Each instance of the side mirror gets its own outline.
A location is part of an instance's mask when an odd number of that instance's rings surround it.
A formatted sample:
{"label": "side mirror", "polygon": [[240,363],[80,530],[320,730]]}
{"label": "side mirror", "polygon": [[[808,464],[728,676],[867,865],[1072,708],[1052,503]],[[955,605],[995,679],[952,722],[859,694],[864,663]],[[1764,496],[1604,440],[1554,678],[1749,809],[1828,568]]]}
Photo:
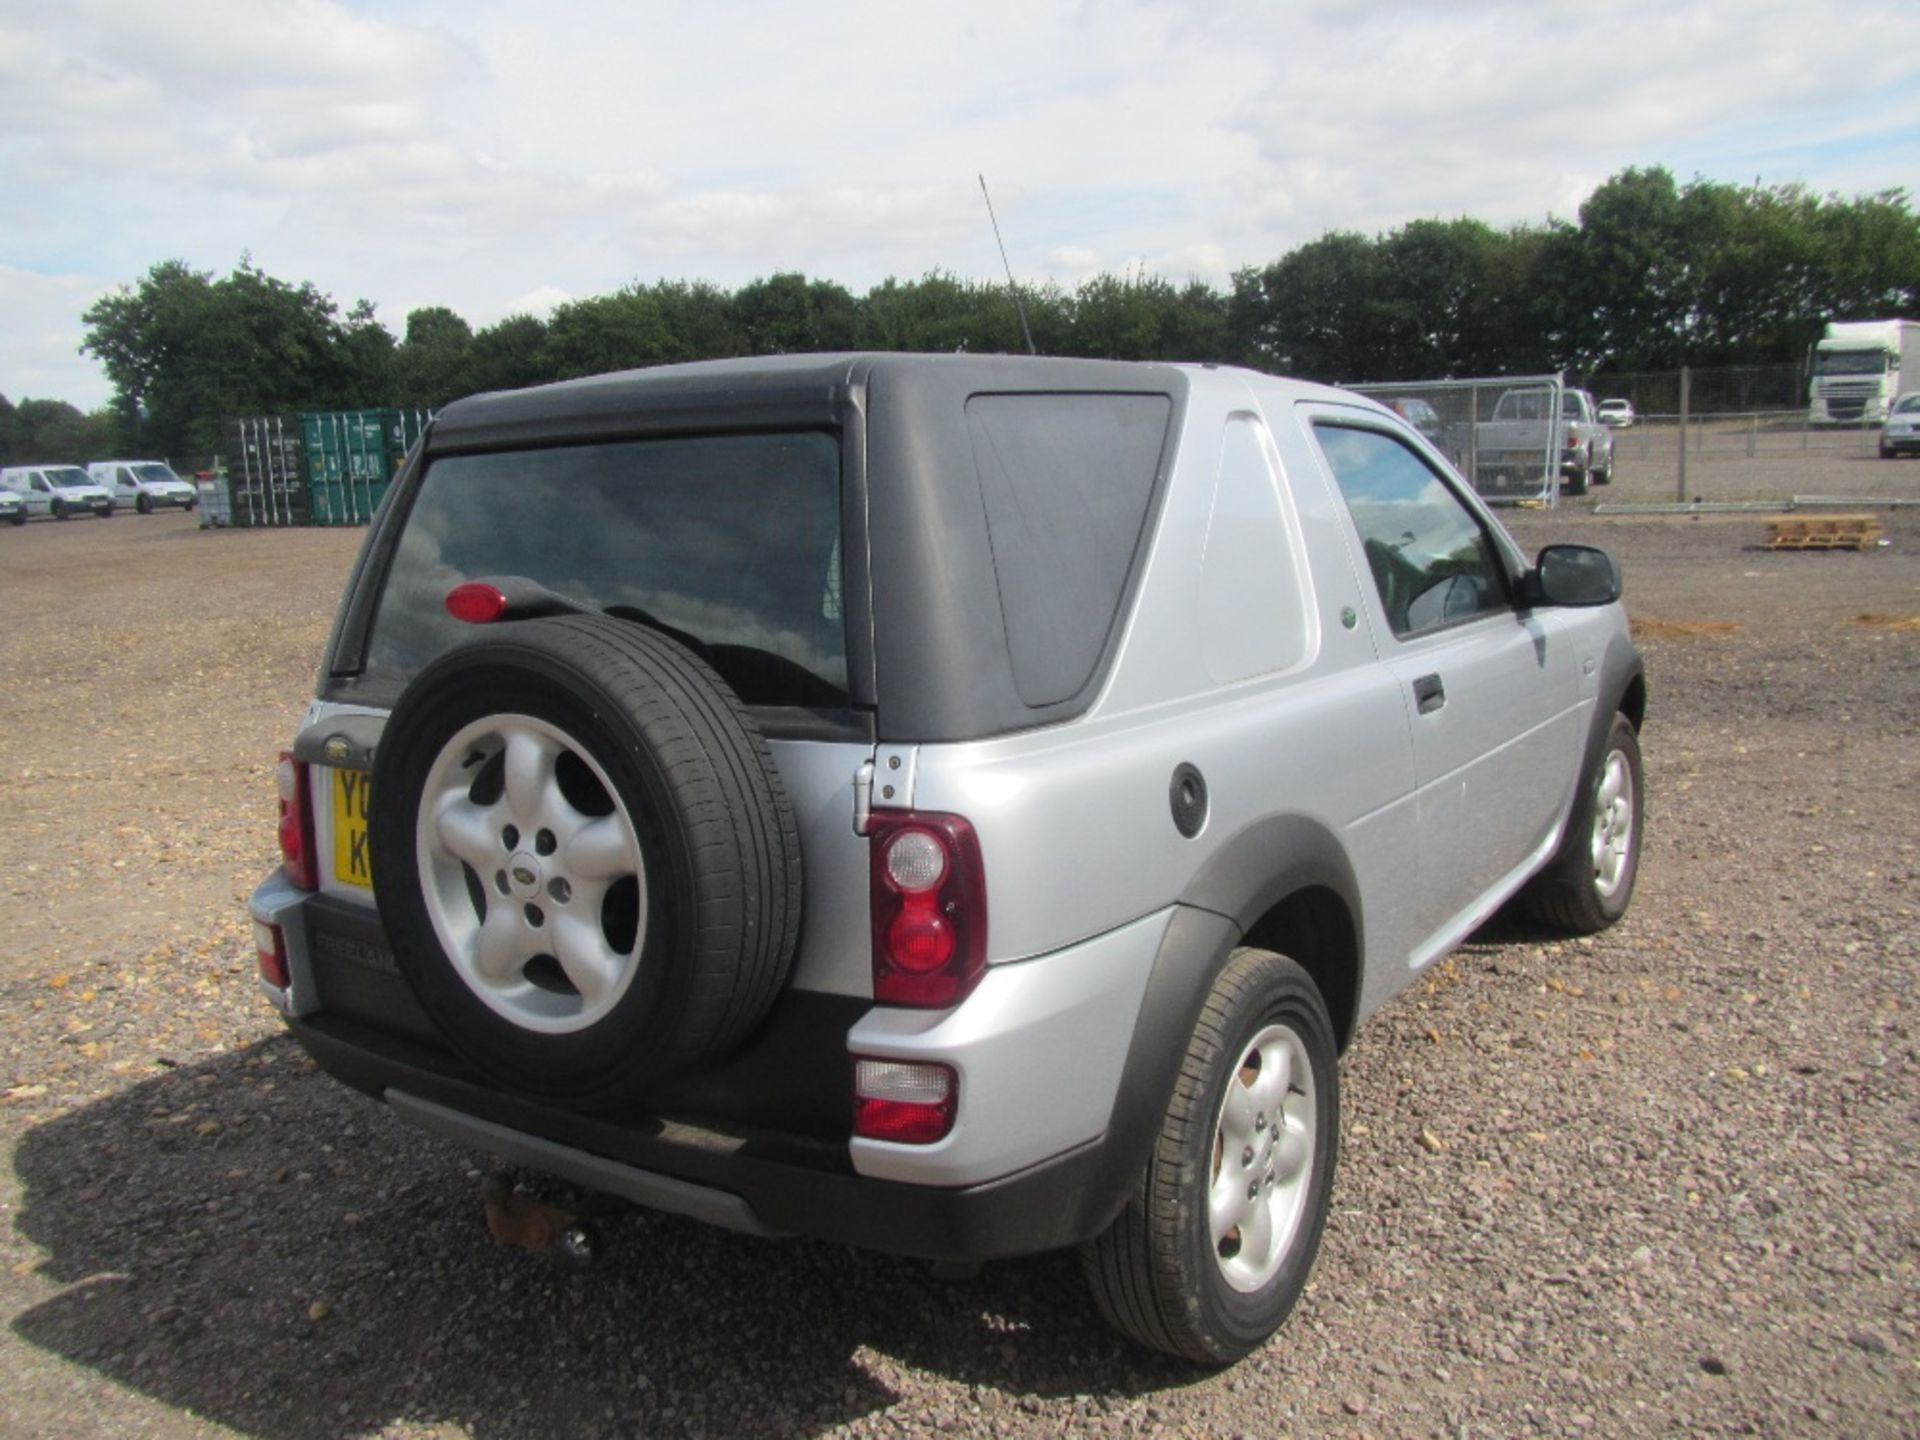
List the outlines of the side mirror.
{"label": "side mirror", "polygon": [[1617,601],[1622,593],[1621,574],[1610,553],[1596,547],[1573,544],[1558,544],[1546,547],[1540,553],[1535,567],[1526,578],[1525,588],[1530,602],[1541,605],[1577,607],[1601,606]]}

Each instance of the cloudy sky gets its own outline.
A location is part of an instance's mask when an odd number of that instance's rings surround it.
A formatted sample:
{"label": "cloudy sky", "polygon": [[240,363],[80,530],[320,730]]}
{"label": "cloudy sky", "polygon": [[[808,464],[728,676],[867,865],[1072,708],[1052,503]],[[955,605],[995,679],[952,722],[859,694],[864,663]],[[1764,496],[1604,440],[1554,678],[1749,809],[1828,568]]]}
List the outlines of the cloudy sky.
{"label": "cloudy sky", "polygon": [[1852,0],[1844,14],[1805,0],[1388,3],[1384,0],[970,0],[966,3],[595,0],[368,0],[0,0],[0,393],[102,404],[109,386],[78,348],[89,301],[174,256],[224,275],[244,254],[279,279],[310,280],[345,306],[365,296],[397,333],[411,307],[449,304],[476,325],[658,277],[738,282],[795,269],[861,290],[889,275],[995,275],[1000,267],[975,176],[986,172],[1016,273],[1066,283],[1126,267],[1217,282],[1335,227],[1374,233],[1422,216],[1474,215],[1499,224],[1572,215],[1597,183],[1626,166],[1664,164],[1682,179],[1793,181],[1848,194],[1913,184],[1920,175],[1920,6],[1909,0]]}

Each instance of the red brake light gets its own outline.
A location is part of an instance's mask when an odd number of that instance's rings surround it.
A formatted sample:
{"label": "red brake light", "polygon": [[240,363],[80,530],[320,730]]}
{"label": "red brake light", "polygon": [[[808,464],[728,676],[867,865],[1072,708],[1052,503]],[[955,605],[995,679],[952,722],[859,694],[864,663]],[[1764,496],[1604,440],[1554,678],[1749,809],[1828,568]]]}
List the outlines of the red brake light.
{"label": "red brake light", "polygon": [[254,926],[258,967],[263,978],[281,990],[287,989],[290,983],[283,931],[278,927],[256,920]]}
{"label": "red brake light", "polygon": [[910,1144],[929,1144],[945,1137],[951,1131],[957,1110],[958,1078],[952,1067],[939,1062],[907,1062],[855,1057],[855,1133],[861,1137]]}
{"label": "red brake light", "polygon": [[295,760],[291,752],[282,751],[276,773],[279,793],[278,839],[283,859],[283,871],[291,882],[302,890],[318,889],[317,859],[310,799],[308,766]]}
{"label": "red brake light", "polygon": [[456,619],[473,624],[491,623],[502,618],[508,607],[507,596],[496,587],[484,582],[474,581],[461,584],[449,591],[444,600],[445,609]]}
{"label": "red brake light", "polygon": [[874,996],[880,1003],[937,1009],[958,1003],[975,987],[985,970],[987,915],[984,873],[977,837],[969,822],[957,815],[910,811],[873,813],[870,835],[870,879]]}

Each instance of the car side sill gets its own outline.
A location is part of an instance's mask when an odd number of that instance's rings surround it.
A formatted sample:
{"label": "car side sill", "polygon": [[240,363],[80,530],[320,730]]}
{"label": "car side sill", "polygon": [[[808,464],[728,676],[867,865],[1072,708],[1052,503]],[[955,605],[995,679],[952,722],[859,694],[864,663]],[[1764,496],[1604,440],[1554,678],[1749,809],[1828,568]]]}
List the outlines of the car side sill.
{"label": "car side sill", "polygon": [[1560,846],[1567,819],[1563,816],[1533,853],[1455,917],[1455,919],[1409,957],[1409,969],[1418,972],[1456,948],[1512,898],[1533,875],[1549,862]]}

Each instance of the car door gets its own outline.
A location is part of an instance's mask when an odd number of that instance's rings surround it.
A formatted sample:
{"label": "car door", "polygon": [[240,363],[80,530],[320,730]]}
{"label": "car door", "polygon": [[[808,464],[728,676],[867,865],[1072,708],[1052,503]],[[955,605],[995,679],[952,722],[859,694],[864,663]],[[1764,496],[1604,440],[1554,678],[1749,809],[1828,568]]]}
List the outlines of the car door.
{"label": "car door", "polygon": [[1420,866],[1417,891],[1422,932],[1429,940],[1410,957],[1417,964],[1429,958],[1534,864],[1552,841],[1579,758],[1579,686],[1570,642],[1557,616],[1517,606],[1511,551],[1478,507],[1410,437],[1360,411],[1317,415],[1314,436],[1348,510],[1351,541],[1373,583],[1367,590],[1370,618],[1382,658],[1398,679],[1413,732]]}

